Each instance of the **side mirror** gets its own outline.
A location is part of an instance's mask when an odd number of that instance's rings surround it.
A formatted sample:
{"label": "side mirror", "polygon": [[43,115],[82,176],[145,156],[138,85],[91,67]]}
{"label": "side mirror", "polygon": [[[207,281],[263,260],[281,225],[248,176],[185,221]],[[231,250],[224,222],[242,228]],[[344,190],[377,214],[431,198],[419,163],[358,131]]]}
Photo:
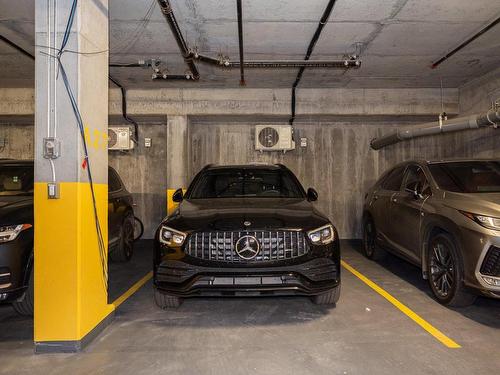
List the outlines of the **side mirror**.
{"label": "side mirror", "polygon": [[317,201],[318,197],[318,195],[317,191],[313,188],[309,188],[307,191],[307,200],[311,202],[316,201]]}
{"label": "side mirror", "polygon": [[420,182],[416,181],[407,186],[405,189],[406,192],[412,195],[414,199],[418,199],[422,198]]}
{"label": "side mirror", "polygon": [[172,196],[172,198],[173,202],[178,203],[182,202],[184,195],[183,190],[180,188],[176,190]]}

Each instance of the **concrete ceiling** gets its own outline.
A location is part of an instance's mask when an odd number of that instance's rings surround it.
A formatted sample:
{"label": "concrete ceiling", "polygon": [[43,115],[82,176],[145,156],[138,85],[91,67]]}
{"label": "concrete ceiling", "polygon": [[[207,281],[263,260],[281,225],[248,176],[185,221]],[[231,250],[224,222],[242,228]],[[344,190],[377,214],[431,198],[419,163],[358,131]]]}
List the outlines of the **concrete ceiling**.
{"label": "concrete ceiling", "polygon": [[[325,69],[307,69],[300,87],[343,87],[362,88],[413,87],[438,87],[442,78],[444,87],[457,87],[469,80],[484,74],[500,66],[500,24],[432,71],[430,64],[500,15],[500,4],[498,0],[338,0],[313,54],[313,59],[333,59],[356,51],[355,45],[359,42],[362,47],[361,57],[363,64],[360,70],[344,71]],[[243,0],[245,59],[302,59],[328,0]],[[159,58],[171,74],[183,74],[186,69],[173,38],[155,0],[110,0],[110,61],[120,63],[136,62],[140,59]],[[238,60],[238,44],[235,0],[171,0],[178,21],[190,46],[197,46],[200,52],[215,56],[220,53],[230,56],[232,60]],[[151,71],[138,68],[112,68],[110,73],[129,87],[239,87],[239,71],[227,71],[198,63],[202,79],[198,82],[150,81]],[[4,35],[30,51],[34,51],[34,0],[0,0],[0,34]],[[0,41],[0,87],[33,86],[34,63]],[[290,87],[295,78],[297,70],[246,70],[248,87]]]}

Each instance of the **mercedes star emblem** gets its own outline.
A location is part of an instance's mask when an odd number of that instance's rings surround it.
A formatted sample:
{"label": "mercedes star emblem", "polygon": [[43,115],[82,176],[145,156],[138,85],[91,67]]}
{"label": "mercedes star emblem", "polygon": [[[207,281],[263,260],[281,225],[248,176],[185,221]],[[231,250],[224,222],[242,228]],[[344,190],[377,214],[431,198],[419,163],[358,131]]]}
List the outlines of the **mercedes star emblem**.
{"label": "mercedes star emblem", "polygon": [[260,245],[257,239],[253,236],[249,235],[245,235],[238,239],[236,243],[235,250],[239,257],[246,260],[251,260],[257,256],[260,250]]}

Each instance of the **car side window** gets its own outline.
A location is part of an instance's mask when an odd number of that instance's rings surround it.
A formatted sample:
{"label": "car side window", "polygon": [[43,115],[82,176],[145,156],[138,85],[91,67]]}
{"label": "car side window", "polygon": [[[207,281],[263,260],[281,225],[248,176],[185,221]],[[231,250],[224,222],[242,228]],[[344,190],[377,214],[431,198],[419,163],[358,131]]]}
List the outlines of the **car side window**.
{"label": "car side window", "polygon": [[423,170],[420,166],[416,165],[412,165],[408,167],[405,178],[404,186],[405,190],[408,189],[412,189],[417,182],[419,187],[421,194],[426,195],[430,195],[431,193],[430,185],[426,176]]}
{"label": "car side window", "polygon": [[390,172],[386,178],[382,183],[381,186],[384,190],[395,191],[400,191],[403,180],[405,168],[405,166],[395,168],[392,172]]}
{"label": "car side window", "polygon": [[109,192],[113,192],[121,190],[121,183],[119,178],[115,170],[111,168],[109,168],[108,173],[108,186]]}

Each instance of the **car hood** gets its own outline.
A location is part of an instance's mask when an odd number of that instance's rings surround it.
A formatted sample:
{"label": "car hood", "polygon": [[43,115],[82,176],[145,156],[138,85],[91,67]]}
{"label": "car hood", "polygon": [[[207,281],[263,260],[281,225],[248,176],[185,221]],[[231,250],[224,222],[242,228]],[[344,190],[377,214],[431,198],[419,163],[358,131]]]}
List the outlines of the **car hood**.
{"label": "car hood", "polygon": [[237,198],[223,199],[217,199],[187,200],[183,201],[173,215],[168,218],[165,223],[175,229],[183,231],[207,231],[218,230],[222,231],[241,230],[276,229],[313,229],[329,223],[328,219],[314,208],[312,204],[305,199],[275,198]]}
{"label": "car hood", "polygon": [[0,196],[0,226],[19,224],[33,224],[33,196]]}
{"label": "car hood", "polygon": [[496,217],[500,217],[500,193],[458,193],[446,192],[445,197],[447,205],[459,210],[482,215]]}

